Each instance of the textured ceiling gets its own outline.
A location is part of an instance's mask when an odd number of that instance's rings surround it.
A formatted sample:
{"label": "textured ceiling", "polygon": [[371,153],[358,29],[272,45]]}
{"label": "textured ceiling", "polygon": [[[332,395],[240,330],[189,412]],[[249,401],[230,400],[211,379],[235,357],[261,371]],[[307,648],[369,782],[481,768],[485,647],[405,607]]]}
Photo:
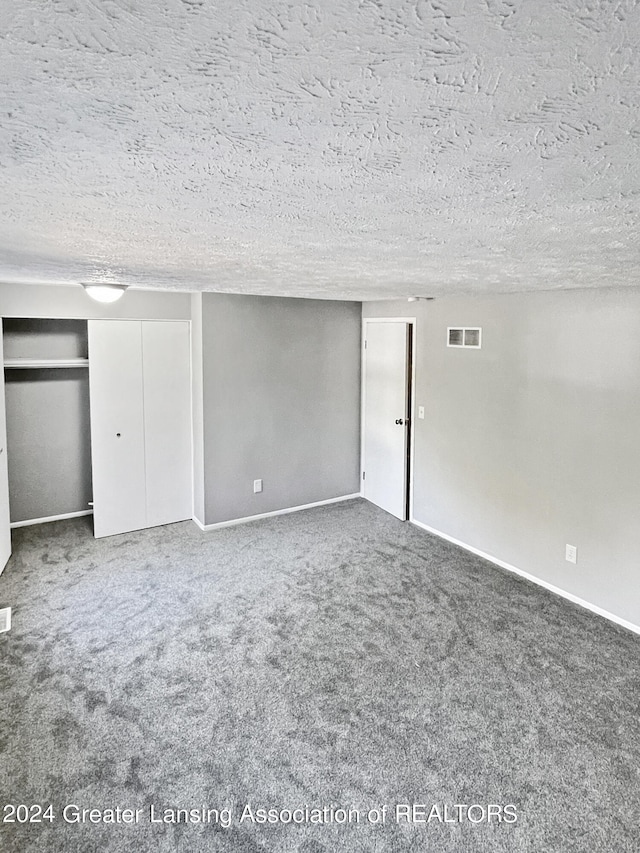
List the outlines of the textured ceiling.
{"label": "textured ceiling", "polygon": [[143,286],[356,299],[482,291],[513,291],[636,284],[640,261],[640,7],[635,0],[318,0],[225,0],[0,0],[0,280],[55,283],[103,278]]}

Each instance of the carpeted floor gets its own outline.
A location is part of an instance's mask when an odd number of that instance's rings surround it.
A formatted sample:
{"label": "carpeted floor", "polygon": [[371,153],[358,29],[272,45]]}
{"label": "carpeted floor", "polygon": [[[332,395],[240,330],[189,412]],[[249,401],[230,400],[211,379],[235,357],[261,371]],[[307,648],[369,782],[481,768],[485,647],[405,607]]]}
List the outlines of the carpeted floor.
{"label": "carpeted floor", "polygon": [[[14,555],[0,580],[0,606],[13,606],[13,630],[0,636],[0,805],[53,805],[42,822],[0,824],[3,853],[118,853],[226,851],[230,853],[354,851],[625,853],[640,850],[640,638],[358,500],[203,534],[190,522],[95,541],[87,518],[14,530]],[[257,822],[259,808],[284,810],[305,807],[327,810],[307,813],[307,823]],[[104,823],[115,808],[138,810],[138,823]],[[169,809],[196,809],[209,808],[209,822],[194,823]],[[76,823],[76,807],[97,810],[98,823]],[[410,824],[404,805],[418,806]]]}

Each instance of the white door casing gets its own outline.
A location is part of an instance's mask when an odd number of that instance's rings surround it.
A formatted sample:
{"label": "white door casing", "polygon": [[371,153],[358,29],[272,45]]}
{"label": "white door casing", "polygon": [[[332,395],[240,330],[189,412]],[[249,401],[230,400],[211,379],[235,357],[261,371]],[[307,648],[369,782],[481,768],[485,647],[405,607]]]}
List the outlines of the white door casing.
{"label": "white door casing", "polygon": [[8,474],[6,428],[6,412],[4,382],[2,324],[0,319],[0,574],[8,562],[11,552],[11,541]]}
{"label": "white door casing", "polygon": [[383,322],[365,322],[365,338],[363,396],[363,497],[402,520],[407,519],[407,448],[409,395],[408,390],[408,346],[409,324],[404,321],[387,321]]}

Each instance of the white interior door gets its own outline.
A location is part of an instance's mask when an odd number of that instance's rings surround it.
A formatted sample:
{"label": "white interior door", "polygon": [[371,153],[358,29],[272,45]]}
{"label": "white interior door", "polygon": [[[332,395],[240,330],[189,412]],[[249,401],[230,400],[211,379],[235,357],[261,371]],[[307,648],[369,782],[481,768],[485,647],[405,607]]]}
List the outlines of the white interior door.
{"label": "white interior door", "polygon": [[147,505],[147,526],[159,525],[192,518],[191,397],[190,358],[190,331],[188,322],[143,321],[142,326],[146,485]]}
{"label": "white interior door", "polygon": [[2,324],[0,320],[0,574],[6,565],[11,554],[11,543],[8,472],[6,443],[6,418],[4,380]]}
{"label": "white interior door", "polygon": [[94,513],[94,535],[101,537],[147,527],[144,434],[142,352],[141,321],[91,320],[88,324],[93,493]]}
{"label": "white interior door", "polygon": [[402,321],[365,322],[364,391],[363,467],[363,494],[365,498],[403,521],[407,518],[407,449],[409,396],[408,391],[408,344],[409,324]]}

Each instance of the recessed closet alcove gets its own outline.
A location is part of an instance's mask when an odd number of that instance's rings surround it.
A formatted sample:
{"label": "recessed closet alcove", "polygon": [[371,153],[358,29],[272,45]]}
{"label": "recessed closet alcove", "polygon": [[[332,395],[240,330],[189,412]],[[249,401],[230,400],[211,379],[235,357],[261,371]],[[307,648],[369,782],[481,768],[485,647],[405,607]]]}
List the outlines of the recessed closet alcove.
{"label": "recessed closet alcove", "polygon": [[192,518],[190,336],[188,321],[51,319],[5,318],[3,328],[10,519],[14,526],[93,512],[95,536],[102,536]]}
{"label": "recessed closet alcove", "polygon": [[86,320],[60,319],[5,318],[3,323],[7,441],[11,523],[89,511],[92,493],[87,326]]}

